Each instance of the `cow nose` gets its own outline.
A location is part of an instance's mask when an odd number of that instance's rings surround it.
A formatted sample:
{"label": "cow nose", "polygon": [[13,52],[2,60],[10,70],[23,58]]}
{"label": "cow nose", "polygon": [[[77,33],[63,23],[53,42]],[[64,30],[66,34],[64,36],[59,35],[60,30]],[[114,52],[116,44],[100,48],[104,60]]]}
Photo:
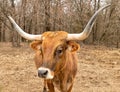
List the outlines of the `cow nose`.
{"label": "cow nose", "polygon": [[40,70],[38,70],[38,76],[43,78],[47,78],[46,77],[48,73],[48,70],[44,69],[45,70],[42,69]]}

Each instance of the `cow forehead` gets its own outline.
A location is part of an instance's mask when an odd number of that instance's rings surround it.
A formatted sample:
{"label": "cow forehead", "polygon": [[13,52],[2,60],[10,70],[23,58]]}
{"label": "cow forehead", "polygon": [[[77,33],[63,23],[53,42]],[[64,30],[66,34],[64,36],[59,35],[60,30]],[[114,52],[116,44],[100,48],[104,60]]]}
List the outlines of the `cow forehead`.
{"label": "cow forehead", "polygon": [[63,44],[66,38],[68,33],[63,31],[58,31],[56,32],[45,32],[42,36],[42,40],[43,38],[42,42],[42,46],[40,47],[42,47],[42,51],[44,55],[44,57],[48,57],[47,58],[43,58],[47,61],[49,61],[49,58],[51,60],[55,50],[59,45]]}
{"label": "cow forehead", "polygon": [[42,42],[42,48],[47,50],[47,49],[51,51],[52,50],[56,48],[56,47],[64,42],[66,38],[68,33],[63,31],[57,31],[55,32],[47,32],[43,33],[42,38],[43,39]]}
{"label": "cow forehead", "polygon": [[65,39],[67,38],[67,35],[68,33],[64,31],[57,31],[53,32],[46,32],[42,34],[42,40],[44,41],[48,40],[55,41]]}

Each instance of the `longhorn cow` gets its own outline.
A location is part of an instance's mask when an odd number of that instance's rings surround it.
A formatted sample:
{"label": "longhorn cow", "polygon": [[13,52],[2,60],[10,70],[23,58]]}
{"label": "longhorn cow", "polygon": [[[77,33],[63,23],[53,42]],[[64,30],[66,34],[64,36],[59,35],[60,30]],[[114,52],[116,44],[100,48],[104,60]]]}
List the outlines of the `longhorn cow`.
{"label": "longhorn cow", "polygon": [[[16,23],[13,19],[12,17],[8,16],[9,19],[15,30],[24,38],[30,40],[34,40],[31,44],[31,48],[33,48],[35,52],[35,64],[37,68],[38,72],[38,76],[43,79],[44,79],[44,83],[43,92],[55,92],[54,86],[55,87],[57,87],[60,91],[61,92],[71,92],[76,74],[77,72],[77,63],[78,59],[76,54],[80,47],[79,46],[75,41],[76,40],[82,40],[86,39],[89,35],[93,26],[97,16],[99,12],[111,5],[107,5],[101,8],[97,11],[95,13],[91,18],[85,28],[82,33],[76,34],[70,34],[64,31],[46,32],[42,34],[38,35],[29,34],[23,31]],[[50,91],[47,91],[48,90]]]}

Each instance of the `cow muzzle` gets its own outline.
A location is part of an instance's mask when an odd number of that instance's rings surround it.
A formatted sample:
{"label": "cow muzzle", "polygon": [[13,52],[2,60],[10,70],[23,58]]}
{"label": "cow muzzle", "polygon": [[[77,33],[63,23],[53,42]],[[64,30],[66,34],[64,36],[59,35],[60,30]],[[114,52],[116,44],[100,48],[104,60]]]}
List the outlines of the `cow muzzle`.
{"label": "cow muzzle", "polygon": [[42,78],[49,79],[53,79],[54,75],[54,74],[55,73],[48,68],[47,68],[42,67],[38,68],[38,76]]}

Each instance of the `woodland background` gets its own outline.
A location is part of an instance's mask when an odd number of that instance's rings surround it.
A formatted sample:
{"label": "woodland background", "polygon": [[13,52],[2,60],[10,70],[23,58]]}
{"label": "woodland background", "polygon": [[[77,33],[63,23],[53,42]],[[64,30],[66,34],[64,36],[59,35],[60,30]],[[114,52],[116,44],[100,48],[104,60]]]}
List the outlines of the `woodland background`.
{"label": "woodland background", "polygon": [[[92,15],[101,7],[107,4],[111,4],[111,6],[101,12],[98,16],[91,33],[89,37],[85,40],[81,42],[82,45],[80,51],[77,52],[78,58],[78,71],[73,88],[73,92],[120,92],[120,0],[0,0],[0,92],[41,92],[43,88],[43,82],[39,77],[38,79],[37,71],[35,66],[33,57],[35,53],[32,49],[30,49],[28,45],[29,41],[19,36],[19,34],[12,28],[11,24],[6,16],[10,15],[14,18],[18,25],[25,31],[32,34],[39,34],[48,31],[64,30],[70,33],[77,33],[82,32]],[[14,48],[19,47],[21,48]],[[60,91],[55,91],[58,92]]]}
{"label": "woodland background", "polygon": [[11,42],[14,47],[20,47],[22,42],[28,42],[28,41],[21,37],[15,32],[6,16],[11,15],[15,20],[20,27],[27,32],[33,34],[38,34],[42,33],[46,31],[53,31],[62,30],[66,31],[70,33],[77,33],[82,32],[92,15],[101,7],[107,4],[111,4],[111,6],[100,13],[95,23],[89,38],[82,42],[85,44],[100,44],[112,47],[116,47],[119,48],[120,46],[120,0],[0,0],[0,42]]}

